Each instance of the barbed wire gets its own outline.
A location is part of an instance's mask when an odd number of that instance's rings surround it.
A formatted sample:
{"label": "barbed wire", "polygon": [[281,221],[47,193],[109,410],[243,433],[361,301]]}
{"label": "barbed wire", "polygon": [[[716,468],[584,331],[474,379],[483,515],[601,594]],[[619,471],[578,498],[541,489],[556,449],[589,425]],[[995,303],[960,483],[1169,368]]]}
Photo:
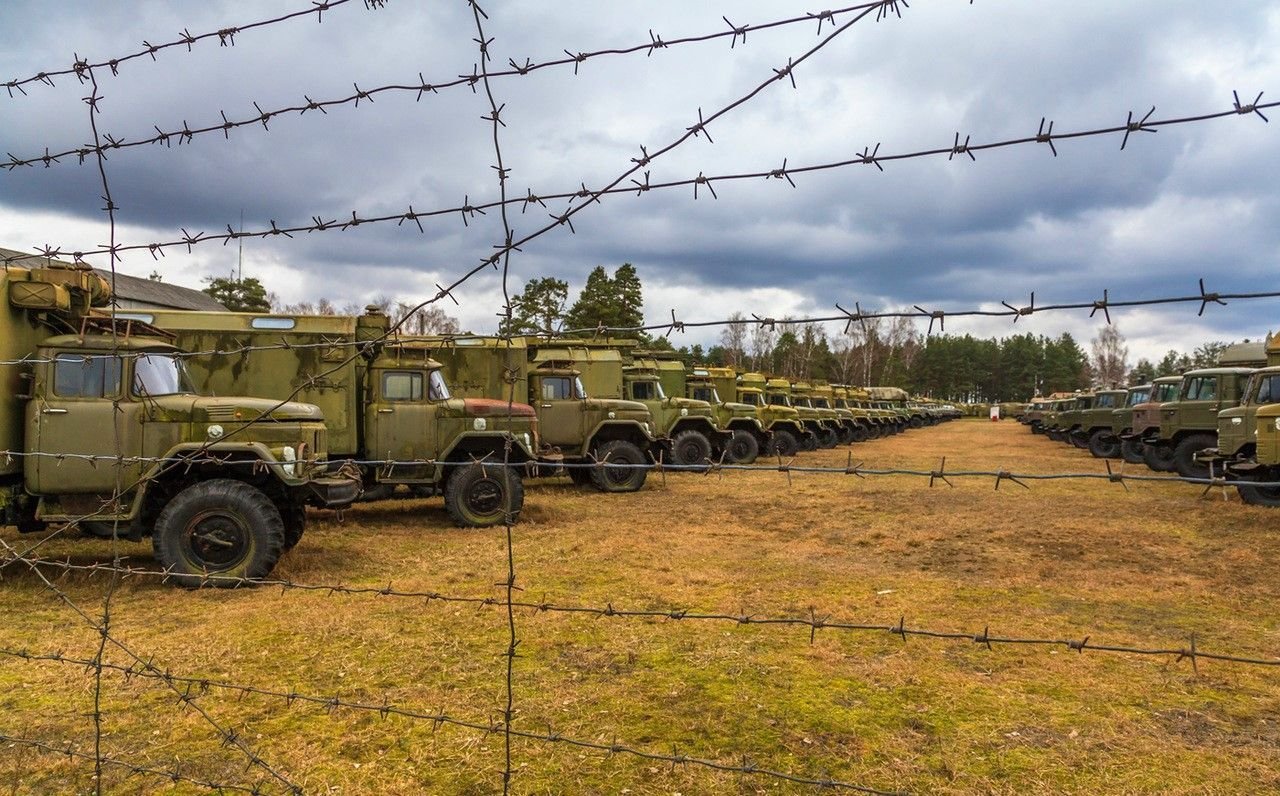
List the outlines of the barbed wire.
{"label": "barbed wire", "polygon": [[[707,320],[680,320],[671,309],[671,321],[635,326],[600,325],[532,334],[398,334],[395,330],[373,341],[338,338],[340,331],[288,332],[322,338],[322,342],[294,342],[275,332],[266,333],[281,338],[276,342],[192,351],[176,350],[165,354],[182,359],[199,359],[216,356],[244,356],[261,351],[318,351],[335,352],[350,348],[359,356],[365,356],[382,345],[445,349],[464,341],[520,341],[572,343],[575,339],[658,332],[667,337],[693,329],[739,325],[771,328],[829,323],[845,323],[844,334],[868,320],[905,318],[929,321],[928,335],[937,321],[944,333],[946,318],[1011,318],[1013,322],[1034,314],[1088,310],[1090,319],[1101,312],[1110,324],[1110,310],[1199,303],[1198,316],[1211,305],[1226,306],[1228,301],[1248,301],[1280,298],[1280,290],[1245,292],[1209,291],[1200,277],[1198,293],[1117,300],[1110,298],[1110,289],[1102,289],[1103,299],[1036,305],[1034,291],[1027,306],[1015,306],[1002,299],[998,301],[1005,309],[964,308],[960,309],[926,309],[914,303],[910,309],[863,310],[857,301],[853,312],[836,303],[838,314],[815,316],[778,316],[753,312],[747,317]],[[0,366],[26,367],[72,360],[88,364],[101,359],[134,359],[155,354],[148,351],[121,351],[117,353],[60,353],[58,358],[29,355],[15,359],[0,360]],[[118,319],[153,318],[154,314],[144,310],[116,311]],[[266,336],[252,328],[218,331],[229,336]],[[325,373],[303,379],[305,390],[324,386]],[[306,316],[293,313],[264,312],[259,316],[335,318],[351,316]]]}
{"label": "barbed wire", "polygon": [[[1196,672],[1198,659],[1270,668],[1280,667],[1280,655],[1267,658],[1230,653],[1207,652],[1199,647],[1196,634],[1190,634],[1185,645],[1148,647],[1132,643],[1098,643],[1094,633],[1075,637],[1011,636],[992,634],[992,621],[984,621],[982,631],[960,631],[908,625],[904,614],[893,622],[869,622],[834,618],[811,605],[808,616],[776,616],[754,612],[702,612],[683,607],[629,609],[610,601],[603,605],[572,605],[540,600],[507,599],[491,596],[449,594],[438,590],[398,589],[389,583],[384,586],[359,586],[347,584],[305,582],[282,578],[242,578],[209,573],[207,585],[272,588],[287,592],[312,592],[359,597],[390,598],[528,611],[532,614],[564,614],[626,620],[656,620],[805,630],[811,645],[822,630],[849,635],[891,635],[905,643],[910,638],[935,641],[968,641],[993,651],[998,646],[1024,646],[1060,648],[1080,653],[1087,651],[1148,657],[1173,657],[1175,662],[1190,661]],[[71,574],[83,574],[90,579],[101,574],[116,574],[125,579],[164,581],[171,576],[167,571],[109,564],[79,564],[64,560],[41,558],[26,561],[29,565]],[[34,654],[22,649],[0,648],[0,656],[37,659],[64,659],[63,653]],[[183,685],[209,682],[202,678],[162,675],[150,670],[147,677],[166,677]],[[103,668],[135,673],[138,669],[104,662]],[[65,661],[93,668],[93,661],[70,658]],[[328,697],[308,697],[304,701],[323,702]],[[0,563],[0,569],[17,559],[10,557]]]}
{"label": "barbed wire", "polygon": [[105,765],[124,769],[132,775],[154,776],[175,784],[184,783],[198,786],[214,792],[236,792],[253,794],[259,796],[262,792],[260,784],[250,787],[214,781],[184,773],[180,761],[175,760],[171,768],[158,768],[152,765],[140,764],[104,754],[96,749],[94,755],[79,751],[71,741],[60,744],[19,736],[0,733],[0,742],[39,750],[63,756],[69,759],[92,760],[97,771],[95,787],[101,788],[101,768]]}
{"label": "barbed wire", "polygon": [[522,64],[511,58],[509,69],[473,68],[472,73],[428,81],[419,73],[417,83],[393,83],[365,89],[353,84],[353,93],[334,99],[315,100],[304,94],[305,103],[264,110],[254,102],[256,115],[232,120],[220,109],[221,123],[192,127],[184,120],[182,128],[162,129],[155,124],[156,135],[131,140],[110,135],[106,144],[92,144],[51,153],[46,146],[43,155],[21,158],[8,153],[9,161],[0,165],[10,170],[22,166],[42,165],[47,168],[73,156],[79,164],[96,151],[119,150],[160,144],[171,148],[175,139],[180,146],[204,135],[221,132],[228,141],[230,131],[260,125],[269,132],[269,122],[277,117],[318,111],[327,116],[327,109],[348,105],[359,107],[361,100],[372,104],[376,95],[410,93],[418,100],[454,88],[467,87],[472,89],[485,80],[527,76],[543,70],[572,66],[576,76],[580,65],[590,59],[644,53],[649,57],[656,51],[726,38],[745,41],[747,31],[762,31],[818,21],[819,36],[824,22],[834,23],[835,17],[885,5],[884,0],[875,1],[752,25],[734,25],[725,19],[731,29],[665,40],[651,31],[648,42],[627,47],[600,49],[590,51],[565,49],[566,57],[535,63],[527,57]]}
{"label": "barbed wire", "polygon": [[[0,547],[4,548],[7,559],[25,565],[58,600],[76,614],[108,643],[146,671],[156,672],[160,671],[150,659],[144,659],[81,608],[69,595],[46,577],[34,561],[20,554],[4,539],[0,538]],[[290,793],[300,794],[302,789],[286,777],[253,750],[238,732],[225,727],[197,701],[199,695],[193,695],[190,691],[184,692],[171,683],[165,683],[178,696],[180,706],[192,708],[205,722],[213,728],[221,744],[226,747],[235,749],[245,756],[251,766],[256,766],[286,787]],[[108,667],[108,663],[99,659],[97,670]]]}
{"label": "barbed wire", "polygon": [[[155,45],[143,40],[144,50],[92,63],[76,54],[70,68],[42,71],[26,78],[12,79],[0,84],[6,89],[10,98],[14,98],[15,89],[23,96],[28,95],[23,86],[39,82],[50,87],[55,87],[54,77],[75,75],[80,84],[85,84],[87,73],[96,68],[109,68],[113,76],[118,76],[120,66],[130,61],[149,56],[153,62],[157,60],[155,54],[168,49],[185,46],[190,53],[196,43],[217,37],[220,47],[234,47],[236,34],[315,14],[318,22],[322,22],[324,12],[349,3],[353,0],[311,0],[310,8],[276,17],[223,28],[213,31],[195,35],[184,29],[178,39]],[[387,0],[362,0],[366,9],[379,9],[385,6]]]}
{"label": "barbed wire", "polygon": [[[485,257],[477,271],[497,263],[503,252],[517,248],[563,224],[572,228],[569,219],[587,205],[607,196],[634,193],[638,196],[655,191],[707,187],[714,197],[714,183],[764,179],[786,180],[794,186],[793,175],[871,165],[883,170],[883,163],[943,156],[954,157],[956,145],[880,155],[879,144],[851,157],[819,164],[787,166],[763,168],[745,172],[704,175],[654,183],[646,172],[644,183],[631,178],[629,187],[620,184],[670,150],[673,144],[651,153],[641,146],[641,157],[632,159],[635,166],[599,189],[581,187],[543,194],[531,190],[523,197],[472,203],[467,197],[462,204],[428,210],[416,210],[411,203],[406,212],[363,216],[353,209],[350,220],[312,216],[312,223],[281,227],[272,219],[270,229],[240,231],[227,224],[225,233],[190,233],[183,227],[181,239],[117,246],[115,252],[148,251],[156,260],[165,255],[166,248],[185,247],[189,253],[199,244],[218,241],[223,244],[240,239],[263,239],[307,233],[346,230],[369,224],[413,222],[423,233],[422,219],[458,216],[467,225],[470,219],[496,208],[519,205],[523,213],[533,207],[547,208],[547,201],[569,200],[569,210],[563,214],[549,214],[555,223],[542,226],[537,232],[499,248],[499,253]],[[1163,127],[1192,124],[1247,114],[1280,106],[1280,102],[1240,105],[1238,99],[1231,109],[1188,116],[1159,119],[1144,117],[1142,121],[1068,132],[1039,134],[983,143],[963,144],[965,154],[1062,140],[1128,134],[1135,129],[1153,131]],[[110,253],[108,249],[69,251],[48,245],[32,249],[40,257],[55,258],[70,255],[76,260]],[[695,134],[706,135],[705,126],[755,93],[694,124],[679,142]],[[6,264],[30,257],[30,255],[0,255],[0,263]],[[36,161],[0,162],[0,168],[16,168]],[[574,199],[586,199],[584,203],[573,205]]]}

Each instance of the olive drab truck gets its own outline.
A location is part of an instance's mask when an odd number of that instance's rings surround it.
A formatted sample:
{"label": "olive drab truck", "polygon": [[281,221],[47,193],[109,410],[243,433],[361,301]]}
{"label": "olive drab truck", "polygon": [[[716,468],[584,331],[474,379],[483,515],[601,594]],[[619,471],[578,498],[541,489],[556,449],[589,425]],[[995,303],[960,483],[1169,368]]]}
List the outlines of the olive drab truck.
{"label": "olive drab truck", "polygon": [[1148,463],[1156,460],[1186,478],[1205,478],[1209,476],[1208,464],[1195,459],[1202,449],[1217,447],[1218,416],[1220,411],[1238,405],[1252,368],[1209,368],[1189,371],[1183,375],[1176,399],[1159,406],[1159,429],[1142,438]]}
{"label": "olive drab truck", "polygon": [[816,443],[813,432],[801,420],[799,411],[790,405],[789,384],[781,379],[787,390],[767,389],[770,381],[763,373],[747,372],[739,375],[737,379],[737,397],[739,402],[754,406],[761,421],[773,436],[767,454],[788,457],[793,456],[802,449],[816,449]]}
{"label": "olive drab truck", "polygon": [[1080,411],[1080,420],[1072,432],[1075,439],[1079,440],[1096,458],[1120,458],[1120,440],[1113,432],[1114,412],[1123,405],[1127,394],[1127,390],[1099,390],[1094,395],[1089,407]]}
{"label": "olive drab truck", "polygon": [[783,378],[768,378],[764,385],[764,394],[766,402],[771,405],[791,408],[796,411],[800,422],[809,434],[798,439],[800,450],[813,451],[822,445],[824,441],[830,438],[826,422],[818,411],[809,407],[796,404],[793,399],[791,382]]}
{"label": "olive drab truck", "polygon": [[1066,409],[1060,413],[1058,423],[1059,429],[1063,437],[1062,441],[1079,448],[1087,447],[1087,441],[1081,438],[1080,433],[1084,414],[1092,408],[1095,400],[1095,393],[1084,393],[1076,396]]}
{"label": "olive drab truck", "polygon": [[1158,472],[1169,472],[1173,469],[1168,457],[1158,455],[1172,451],[1148,451],[1143,440],[1147,437],[1159,433],[1160,421],[1160,409],[1163,404],[1176,400],[1182,380],[1181,376],[1168,375],[1154,379],[1150,390],[1148,400],[1133,405],[1131,413],[1131,431],[1121,434],[1122,444],[1122,456],[1128,461],[1138,458],[1151,469]]}
{"label": "olive drab truck", "polygon": [[1243,501],[1255,505],[1280,506],[1280,487],[1256,485],[1248,482],[1280,483],[1280,462],[1277,458],[1277,407],[1280,403],[1280,335],[1269,335],[1265,342],[1266,366],[1254,371],[1245,386],[1240,405],[1221,411],[1218,416],[1218,441],[1216,447],[1201,451],[1197,458],[1206,464],[1213,475],[1225,475],[1238,482],[1237,488]]}
{"label": "olive drab truck", "polygon": [[[898,433],[908,428],[910,424],[911,414],[906,407],[906,403],[909,396],[905,390],[897,387],[873,386],[866,388],[877,407],[888,411],[892,433]],[[927,422],[922,423],[930,425],[936,422],[937,415],[929,414]]]}
{"label": "olive drab truck", "polygon": [[847,385],[837,384],[833,386],[833,405],[838,409],[848,411],[852,417],[854,422],[853,442],[865,442],[873,436],[873,425],[868,411],[850,400],[851,391]]}
{"label": "olive drab truck", "polygon": [[894,419],[888,411],[876,408],[873,403],[870,395],[865,388],[857,388],[851,387],[847,389],[849,407],[857,411],[866,412],[869,424],[869,438],[881,438],[893,433]]}
{"label": "olive drab truck", "polygon": [[858,431],[858,426],[853,412],[846,407],[836,405],[836,388],[827,382],[815,380],[812,386],[810,398],[811,403],[815,408],[834,412],[838,442],[845,445],[851,444],[857,441]]}
{"label": "olive drab truck", "polygon": [[807,410],[811,411],[820,421],[821,425],[816,429],[818,447],[827,449],[832,448],[841,443],[841,427],[839,414],[830,405],[820,405],[814,396],[814,388],[811,383],[804,381],[791,382],[791,395],[794,406],[800,411],[803,419]]}
{"label": "olive drab truck", "polygon": [[663,452],[663,442],[654,433],[653,419],[646,405],[621,398],[621,353],[614,347],[579,345],[579,341],[548,341],[533,337],[514,338],[437,336],[424,338],[461,394],[480,397],[525,396],[538,417],[540,446],[537,450],[538,474],[550,474],[563,469],[574,483],[607,492],[639,491],[647,480],[648,470]]}
{"label": "olive drab truck", "polygon": [[1124,437],[1132,432],[1133,424],[1134,406],[1149,401],[1152,388],[1151,384],[1130,386],[1127,390],[1123,403],[1117,408],[1112,411],[1112,434],[1119,448],[1120,456],[1125,462],[1135,464],[1144,464],[1141,449],[1129,443]]}
{"label": "olive drab truck", "polygon": [[716,412],[718,426],[730,432],[732,436],[725,449],[725,457],[729,462],[737,464],[752,464],[762,452],[768,452],[773,436],[760,416],[757,406],[733,400],[737,397],[736,370],[728,367],[695,367],[685,375],[685,393],[688,397],[708,402]]}
{"label": "olive drab truck", "polygon": [[315,405],[281,400],[289,391],[261,399],[228,390],[215,397],[200,394],[189,379],[183,353],[165,333],[146,324],[109,315],[110,286],[87,267],[41,262],[33,267],[7,266],[0,275],[0,500],[0,520],[25,532],[38,532],[50,524],[77,524],[94,535],[137,539],[150,534],[157,561],[179,586],[230,586],[269,575],[281,554],[302,538],[306,506],[346,506],[359,495],[359,480],[345,473],[326,474],[327,445],[324,415]]}
{"label": "olive drab truck", "polygon": [[349,459],[359,471],[369,499],[384,499],[401,489],[421,498],[441,494],[452,522],[465,527],[487,527],[518,519],[523,500],[522,468],[536,456],[538,428],[533,409],[525,403],[495,399],[455,397],[426,344],[392,335],[390,319],[373,306],[362,316],[338,316],[138,310],[136,314],[170,332],[194,350],[219,352],[192,362],[196,383],[215,393],[234,391],[263,395],[294,392],[325,410],[331,458]]}
{"label": "olive drab truck", "polygon": [[670,440],[670,463],[683,466],[704,465],[710,462],[715,451],[723,452],[732,437],[731,433],[718,427],[712,406],[708,402],[685,397],[683,391],[671,396],[664,391],[656,359],[637,355],[622,370],[623,398],[644,404],[650,411],[658,434]]}

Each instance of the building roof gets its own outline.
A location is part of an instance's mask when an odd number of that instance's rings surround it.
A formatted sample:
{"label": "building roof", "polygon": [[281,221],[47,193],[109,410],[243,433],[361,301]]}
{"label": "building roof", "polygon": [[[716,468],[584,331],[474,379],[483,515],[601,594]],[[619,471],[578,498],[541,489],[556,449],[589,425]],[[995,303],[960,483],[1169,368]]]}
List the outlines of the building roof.
{"label": "building roof", "polygon": [[[225,311],[226,307],[210,296],[198,290],[168,283],[128,275],[117,272],[114,278],[114,294],[119,302],[147,305],[163,308],[186,310]],[[26,267],[37,267],[55,265],[71,267],[72,263],[0,247],[0,257],[11,258],[16,257],[15,264]],[[95,272],[110,282],[112,278],[110,272],[94,268]]]}

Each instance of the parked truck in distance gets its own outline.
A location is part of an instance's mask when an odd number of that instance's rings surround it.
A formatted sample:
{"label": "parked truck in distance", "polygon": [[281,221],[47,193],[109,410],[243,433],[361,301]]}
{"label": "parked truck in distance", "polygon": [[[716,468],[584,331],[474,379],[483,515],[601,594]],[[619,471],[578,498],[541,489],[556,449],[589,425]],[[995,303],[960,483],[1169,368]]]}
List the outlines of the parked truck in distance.
{"label": "parked truck in distance", "polygon": [[22,532],[38,532],[50,524],[77,524],[94,535],[137,539],[150,535],[157,560],[179,586],[228,586],[268,576],[282,553],[302,538],[306,506],[344,506],[358,497],[359,480],[342,473],[328,474],[324,415],[314,404],[277,400],[289,393],[258,399],[230,390],[213,397],[199,393],[187,373],[187,358],[165,333],[149,325],[115,316],[107,308],[111,287],[87,267],[51,264],[29,268],[10,265],[0,273],[0,518]]}
{"label": "parked truck in distance", "polygon": [[734,400],[737,396],[737,373],[732,367],[696,367],[686,374],[686,396],[709,402],[717,413],[717,425],[732,434],[725,450],[727,460],[732,463],[743,464],[752,464],[761,453],[769,450],[773,436],[761,418],[758,406]]}

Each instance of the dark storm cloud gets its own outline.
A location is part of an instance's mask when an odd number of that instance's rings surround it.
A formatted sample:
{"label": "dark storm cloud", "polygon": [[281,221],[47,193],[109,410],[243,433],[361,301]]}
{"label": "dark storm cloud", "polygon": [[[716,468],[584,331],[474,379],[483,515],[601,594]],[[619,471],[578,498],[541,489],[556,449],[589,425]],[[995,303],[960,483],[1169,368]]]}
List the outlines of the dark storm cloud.
{"label": "dark storm cloud", "polygon": [[[1262,177],[1280,153],[1274,129],[1253,117],[1134,134],[1122,153],[1118,138],[1057,141],[1058,158],[1044,145],[958,156],[795,176],[796,189],[779,180],[715,184],[719,199],[687,189],[609,197],[512,255],[513,278],[555,275],[578,287],[592,266],[634,262],[647,282],[687,288],[699,311],[715,317],[741,308],[716,303],[716,288],[786,288],[817,308],[847,301],[952,305],[1049,295],[1072,301],[1102,292],[1153,295],[1211,276],[1217,289],[1254,289],[1271,275],[1280,240],[1273,228],[1276,186]],[[835,161],[880,142],[883,153],[949,146],[957,132],[977,142],[1028,136],[1046,116],[1059,132],[1120,124],[1128,112],[1178,115],[1227,108],[1231,89],[1280,91],[1276,65],[1277,3],[1222,7],[1193,2],[1006,2],[914,4],[900,20],[860,23],[796,71],[797,88],[778,82],[709,128],[715,143],[694,139],[648,166],[654,181]],[[168,241],[182,228],[218,233],[244,215],[247,229],[404,212],[493,200],[497,195],[487,98],[465,88],[424,95],[380,95],[371,102],[272,120],[270,132],[254,127],[201,137],[182,146],[112,153],[107,172],[124,221]],[[252,116],[254,100],[265,109],[351,94],[352,87],[447,79],[470,72],[477,58],[474,26],[464,6],[393,4],[375,13],[350,5],[325,16],[240,34],[233,49],[207,45],[129,64],[103,83],[101,128],[128,140],[172,129]],[[730,51],[727,40],[578,65],[493,82],[506,126],[500,130],[512,195],[597,188],[619,177],[640,153],[677,139],[698,116],[734,101],[817,41],[811,25],[752,33]],[[317,296],[342,286],[396,295],[467,271],[503,240],[497,213],[462,220],[461,214],[409,223],[250,242],[250,255],[307,273],[306,290]],[[297,9],[298,3],[228,3],[200,6],[6,3],[0,25],[26,35],[0,55],[0,80],[56,66],[49,54],[73,50],[92,59],[131,51],[171,29],[210,30]],[[597,4],[516,2],[489,9],[495,65],[644,42],[650,29],[666,37],[721,29],[720,10],[671,2],[603,9]],[[3,104],[0,150],[25,156],[87,140],[86,89],[64,79]],[[91,163],[0,172],[0,206],[7,215],[44,209],[101,221],[101,187]],[[537,230],[568,205],[561,201],[510,209],[517,237]],[[728,16],[741,24],[805,12],[791,4],[739,3]],[[1231,326],[1262,323],[1256,304],[1232,306]],[[489,271],[470,293],[473,303],[493,297],[497,276]]]}

